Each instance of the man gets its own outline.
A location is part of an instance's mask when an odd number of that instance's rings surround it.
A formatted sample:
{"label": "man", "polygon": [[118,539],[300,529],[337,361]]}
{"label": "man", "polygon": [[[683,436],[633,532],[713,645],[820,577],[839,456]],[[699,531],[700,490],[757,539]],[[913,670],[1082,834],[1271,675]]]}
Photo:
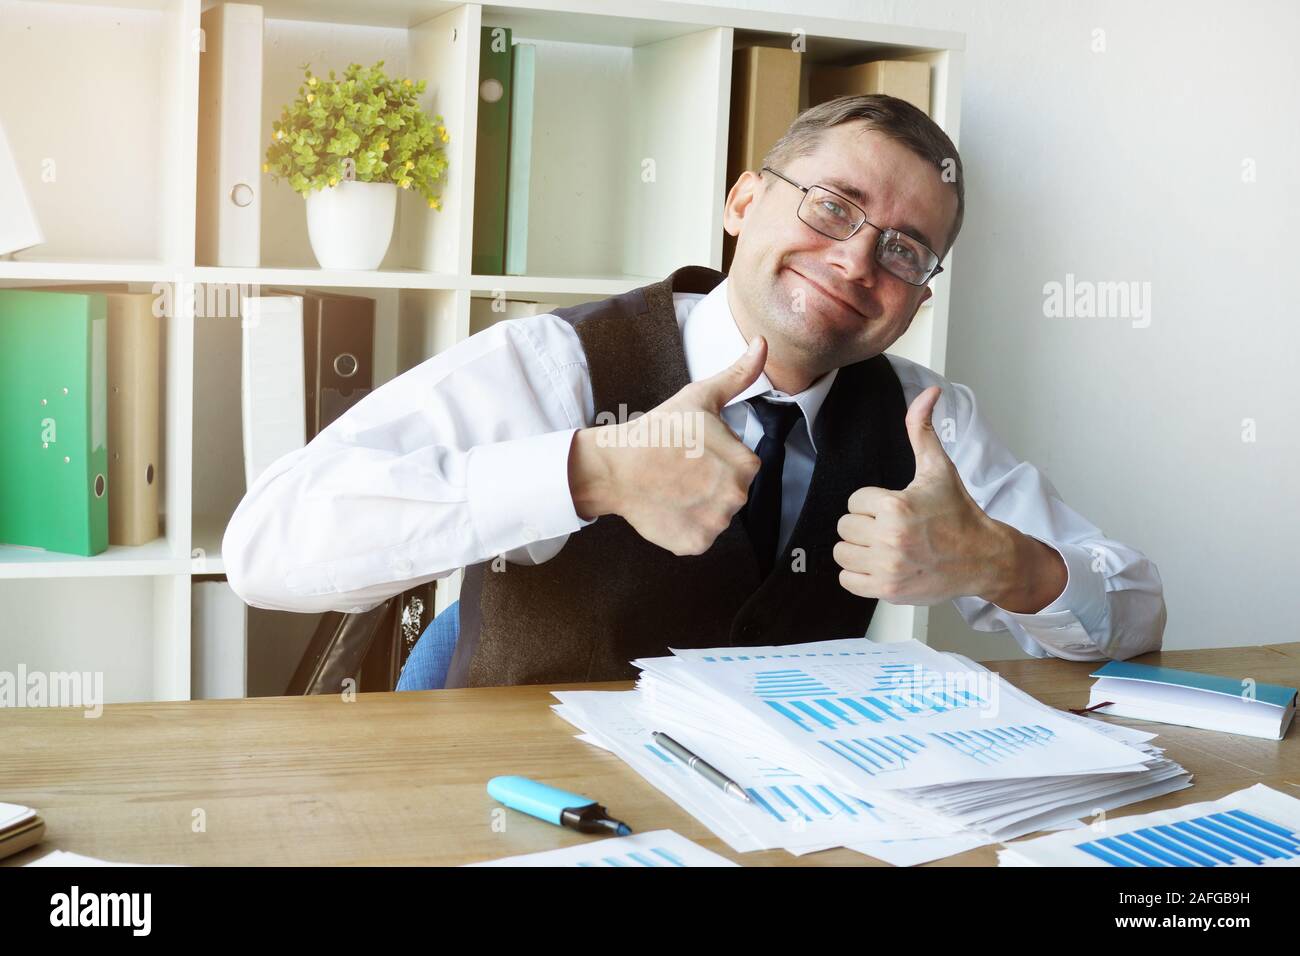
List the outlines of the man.
{"label": "man", "polygon": [[467,567],[456,621],[440,621],[417,646],[400,687],[440,686],[444,676],[426,658],[455,646],[448,686],[619,679],[635,674],[628,661],[679,647],[768,645],[863,635],[878,600],[927,605],[951,599],[972,627],[1009,630],[1027,654],[1085,660],[1128,657],[1159,647],[1166,616],[1155,565],[1070,511],[1036,468],[1016,460],[992,434],[968,389],[884,351],[906,331],[960,228],[965,198],[960,159],[948,137],[920,111],[893,97],[842,97],[802,113],[756,171],[743,172],[726,197],[725,228],[738,239],[729,276],[690,267],[643,289],[552,314],[498,323],[377,389],[303,449],[276,461],[255,483],[229,523],[223,547],[230,584],[250,605],[299,611],[362,610],[406,587]]}

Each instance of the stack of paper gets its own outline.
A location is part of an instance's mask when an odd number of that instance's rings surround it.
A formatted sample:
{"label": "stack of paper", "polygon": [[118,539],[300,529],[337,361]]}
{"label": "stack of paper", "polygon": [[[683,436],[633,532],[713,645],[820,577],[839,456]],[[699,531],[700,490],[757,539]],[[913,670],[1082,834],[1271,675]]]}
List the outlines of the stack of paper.
{"label": "stack of paper", "polygon": [[[738,851],[783,848],[797,854],[844,845],[901,866],[924,862],[995,841],[1055,827],[1078,825],[1078,817],[1189,786],[1191,776],[1149,744],[1153,736],[1056,711],[1039,703],[975,663],[910,642],[884,644],[854,639],[793,646],[675,651],[675,657],[635,661],[643,672],[635,692],[557,692],[557,713],[587,733],[586,739],[614,752]],[[754,802],[729,797],[654,743],[655,730],[665,732],[739,783]]]}
{"label": "stack of paper", "polygon": [[1169,810],[1096,821],[1091,827],[1073,832],[1052,835],[1017,843],[998,853],[1001,866],[1186,867],[1239,866],[1300,866],[1300,801],[1260,783],[1216,801],[1188,805]]}

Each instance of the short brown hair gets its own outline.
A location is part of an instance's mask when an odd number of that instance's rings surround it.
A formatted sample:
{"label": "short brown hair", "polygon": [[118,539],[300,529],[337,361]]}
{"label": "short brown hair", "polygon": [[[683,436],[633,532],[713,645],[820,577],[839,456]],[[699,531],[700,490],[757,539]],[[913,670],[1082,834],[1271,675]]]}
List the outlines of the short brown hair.
{"label": "short brown hair", "polygon": [[946,256],[961,228],[964,215],[964,174],[960,157],[955,146],[947,135],[926,113],[904,100],[883,94],[841,96],[810,108],[799,114],[783,136],[772,146],[762,163],[779,171],[795,159],[815,153],[824,131],[847,122],[862,121],[867,129],[876,131],[901,144],[945,173],[955,173],[954,184],[957,196],[956,216],[944,249],[936,251]]}

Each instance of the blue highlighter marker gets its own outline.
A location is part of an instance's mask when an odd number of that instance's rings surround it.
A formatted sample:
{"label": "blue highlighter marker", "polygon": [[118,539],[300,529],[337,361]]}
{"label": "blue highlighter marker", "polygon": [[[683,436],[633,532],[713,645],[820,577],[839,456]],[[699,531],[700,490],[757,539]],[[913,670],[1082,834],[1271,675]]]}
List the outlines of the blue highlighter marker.
{"label": "blue highlighter marker", "polygon": [[609,817],[605,808],[589,798],[558,789],[520,776],[498,776],[489,780],[487,787],[489,795],[506,806],[554,824],[568,827],[584,833],[612,833],[618,836],[627,836],[633,831],[627,824]]}

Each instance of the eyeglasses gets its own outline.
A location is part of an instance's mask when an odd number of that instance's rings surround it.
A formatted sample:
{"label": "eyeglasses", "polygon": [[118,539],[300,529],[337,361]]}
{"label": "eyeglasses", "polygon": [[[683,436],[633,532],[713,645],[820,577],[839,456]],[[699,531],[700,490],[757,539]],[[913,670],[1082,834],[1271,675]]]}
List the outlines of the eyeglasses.
{"label": "eyeglasses", "polygon": [[862,209],[846,198],[820,185],[803,186],[766,165],[761,169],[770,173],[804,192],[797,214],[800,220],[819,233],[833,239],[843,241],[853,237],[865,224],[880,232],[875,249],[875,261],[893,275],[914,286],[921,286],[944,270],[939,265],[940,257],[920,241],[895,229],[879,227],[869,222]]}

